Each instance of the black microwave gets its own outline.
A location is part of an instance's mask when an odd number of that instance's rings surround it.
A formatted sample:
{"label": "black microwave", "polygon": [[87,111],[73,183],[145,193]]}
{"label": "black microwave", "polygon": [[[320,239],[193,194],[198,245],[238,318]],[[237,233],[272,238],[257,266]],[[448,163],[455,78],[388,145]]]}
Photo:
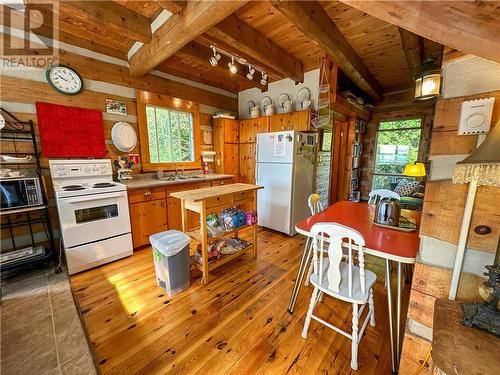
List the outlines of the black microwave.
{"label": "black microwave", "polygon": [[23,208],[41,205],[43,204],[43,197],[39,179],[35,177],[20,177],[16,178],[4,178],[0,179],[0,195],[1,209],[6,210]]}

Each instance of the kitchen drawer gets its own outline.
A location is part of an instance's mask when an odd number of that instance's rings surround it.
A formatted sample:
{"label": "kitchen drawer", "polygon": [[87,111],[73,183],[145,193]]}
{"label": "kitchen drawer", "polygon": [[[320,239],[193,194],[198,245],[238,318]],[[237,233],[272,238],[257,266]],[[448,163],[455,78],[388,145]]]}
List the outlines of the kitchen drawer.
{"label": "kitchen drawer", "polygon": [[162,199],[166,198],[166,193],[164,187],[157,187],[155,188],[151,188],[132,190],[128,192],[128,197],[129,203],[133,203],[149,201],[158,199]]}
{"label": "kitchen drawer", "polygon": [[197,189],[200,183],[186,183],[182,184],[170,185],[166,187],[167,193],[167,197],[171,197],[171,193],[182,191]]}
{"label": "kitchen drawer", "polygon": [[229,179],[219,180],[212,181],[211,184],[212,187],[217,186],[221,186],[229,184],[233,184],[234,183],[234,179],[232,178]]}
{"label": "kitchen drawer", "polygon": [[216,206],[228,204],[231,202],[231,198],[230,195],[223,195],[221,196],[215,197],[208,199],[206,199],[206,206],[207,208]]}
{"label": "kitchen drawer", "polygon": [[254,199],[254,191],[246,191],[244,192],[234,193],[233,196],[233,202],[236,204],[240,202],[251,201]]}

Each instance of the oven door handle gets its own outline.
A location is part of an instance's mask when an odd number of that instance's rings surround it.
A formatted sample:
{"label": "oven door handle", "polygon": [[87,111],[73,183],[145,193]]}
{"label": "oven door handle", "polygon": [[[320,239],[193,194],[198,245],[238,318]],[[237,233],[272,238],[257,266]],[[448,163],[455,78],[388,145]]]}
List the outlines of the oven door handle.
{"label": "oven door handle", "polygon": [[95,201],[112,198],[118,198],[123,197],[123,193],[113,193],[115,194],[109,193],[111,194],[102,194],[97,196],[85,197],[80,197],[75,199],[75,198],[67,200],[68,203],[72,204],[76,204],[84,202]]}

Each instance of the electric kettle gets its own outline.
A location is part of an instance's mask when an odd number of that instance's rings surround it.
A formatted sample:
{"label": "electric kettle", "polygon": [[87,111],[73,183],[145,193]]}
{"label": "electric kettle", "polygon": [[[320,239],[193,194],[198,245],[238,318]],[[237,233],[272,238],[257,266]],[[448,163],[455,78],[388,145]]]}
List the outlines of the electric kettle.
{"label": "electric kettle", "polygon": [[387,225],[392,226],[399,226],[400,210],[400,204],[399,200],[392,198],[382,198],[377,204],[375,208],[375,212],[374,221],[379,224]]}

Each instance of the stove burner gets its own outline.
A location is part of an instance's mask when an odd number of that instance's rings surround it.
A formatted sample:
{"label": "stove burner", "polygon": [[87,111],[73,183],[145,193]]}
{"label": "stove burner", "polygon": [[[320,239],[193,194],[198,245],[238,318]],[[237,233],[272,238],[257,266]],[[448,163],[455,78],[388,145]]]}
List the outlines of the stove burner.
{"label": "stove burner", "polygon": [[95,188],[103,188],[115,186],[115,184],[106,182],[102,183],[97,183],[92,186]]}
{"label": "stove burner", "polygon": [[63,190],[66,191],[70,191],[85,190],[85,187],[77,185],[72,185],[64,187],[63,186]]}

